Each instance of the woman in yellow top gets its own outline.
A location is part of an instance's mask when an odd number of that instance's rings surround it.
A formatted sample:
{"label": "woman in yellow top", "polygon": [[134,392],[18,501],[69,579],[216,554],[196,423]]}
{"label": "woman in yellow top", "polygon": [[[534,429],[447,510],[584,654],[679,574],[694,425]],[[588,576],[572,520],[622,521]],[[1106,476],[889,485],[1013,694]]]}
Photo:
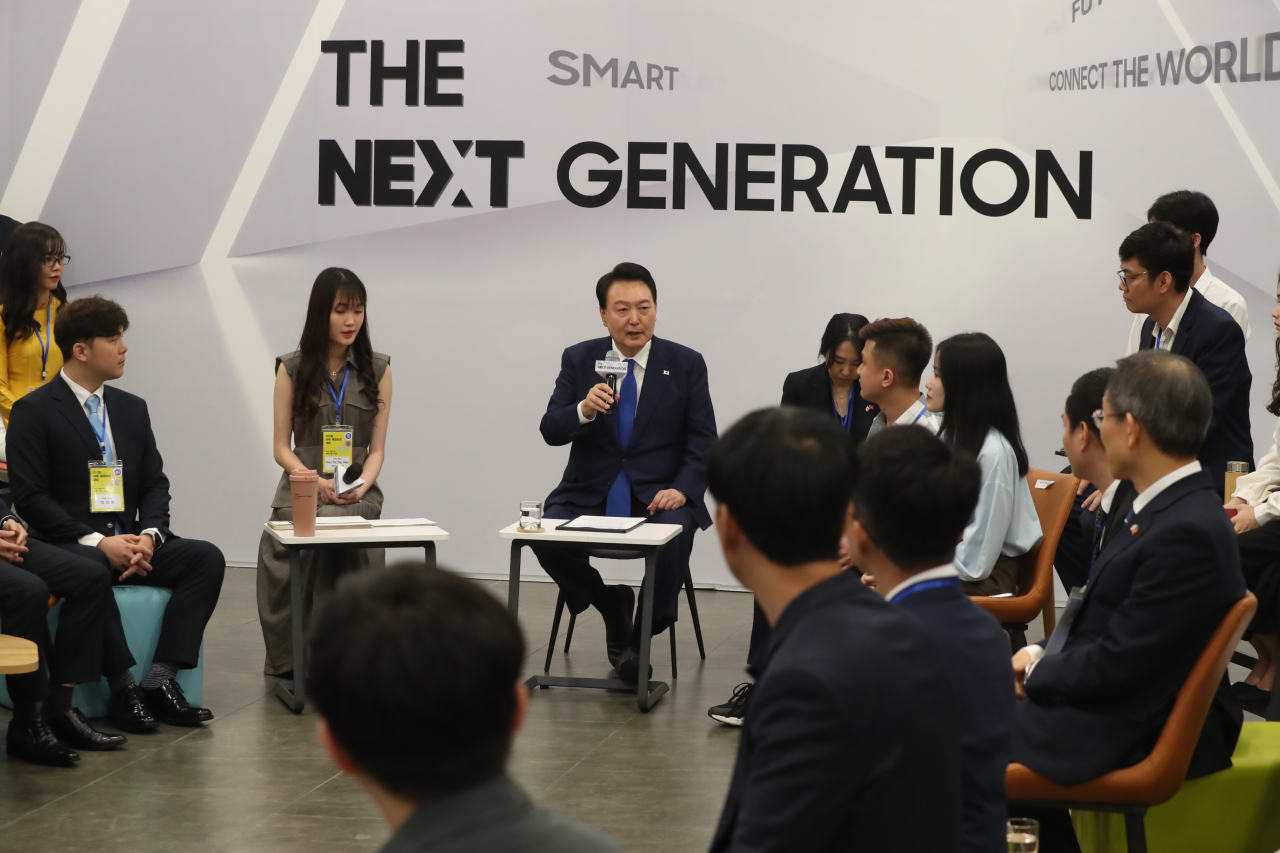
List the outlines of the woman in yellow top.
{"label": "woman in yellow top", "polygon": [[18,227],[11,235],[0,263],[0,314],[4,327],[4,345],[0,347],[0,412],[6,427],[12,407],[16,400],[55,377],[63,366],[62,354],[52,339],[54,323],[59,307],[66,303],[67,297],[61,281],[63,271],[68,260],[65,242],[57,230],[43,223],[29,222]]}

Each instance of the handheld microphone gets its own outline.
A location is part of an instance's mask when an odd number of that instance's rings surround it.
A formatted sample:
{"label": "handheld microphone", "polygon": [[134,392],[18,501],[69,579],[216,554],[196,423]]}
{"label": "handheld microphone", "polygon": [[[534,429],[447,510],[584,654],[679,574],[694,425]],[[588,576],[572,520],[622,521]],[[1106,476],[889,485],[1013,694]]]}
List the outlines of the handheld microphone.
{"label": "handheld microphone", "polygon": [[362,473],[363,469],[362,463],[354,463],[348,467],[343,475],[342,479],[344,483],[349,484],[353,483],[359,478]]}
{"label": "handheld microphone", "polygon": [[[606,374],[606,381],[611,393],[611,402],[616,398],[617,392],[618,373],[610,372]],[[623,361],[621,353],[612,347],[606,354],[605,359],[606,363],[615,363],[615,366]],[[608,416],[613,415],[616,407],[612,405],[605,413]]]}

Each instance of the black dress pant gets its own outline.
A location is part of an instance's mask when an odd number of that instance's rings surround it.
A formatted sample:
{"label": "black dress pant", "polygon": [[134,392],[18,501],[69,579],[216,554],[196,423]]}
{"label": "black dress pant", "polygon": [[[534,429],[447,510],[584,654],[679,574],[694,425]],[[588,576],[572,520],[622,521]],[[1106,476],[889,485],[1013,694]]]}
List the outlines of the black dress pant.
{"label": "black dress pant", "polygon": [[1250,633],[1269,635],[1280,633],[1280,521],[1273,521],[1238,536],[1242,568],[1248,589],[1254,593],[1258,600],[1258,607],[1250,627]]}
{"label": "black dress pant", "polygon": [[[646,506],[632,495],[632,517],[644,517],[649,523],[680,524],[684,530],[658,553],[655,569],[654,621],[673,622],[677,620],[679,596],[688,568],[694,533],[699,529],[692,510],[687,504],[677,509],[659,511],[650,516]],[[577,614],[586,610],[606,586],[584,551],[548,545],[533,545],[532,549],[542,567],[561,588],[571,613]],[[582,506],[559,502],[548,502],[544,509],[544,518],[571,519],[583,515],[605,515],[605,504]]]}
{"label": "black dress pant", "polygon": [[[205,541],[171,536],[155,552],[151,561],[152,571],[143,576],[132,575],[122,585],[161,587],[171,590],[171,599],[166,607],[154,660],[171,664],[180,669],[190,669],[197,665],[205,628],[218,602],[225,572],[225,558],[217,547]],[[137,663],[128,649],[115,600],[113,595],[104,628],[102,675],[115,676]],[[90,559],[110,569],[108,557],[101,549],[76,543],[60,543],[57,547],[72,554]]]}
{"label": "black dress pant", "polygon": [[754,678],[759,678],[759,667],[771,636],[771,628],[762,609],[753,596],[753,620],[749,643],[747,662],[747,671]]}
{"label": "black dress pant", "polygon": [[[42,667],[31,673],[7,676],[7,684],[13,702],[40,702],[48,696],[49,683],[76,684],[97,681],[102,674],[103,650],[102,635],[104,623],[115,609],[111,572],[96,562],[84,559],[34,539],[27,539],[28,550],[19,564],[0,563],[0,620],[4,633],[33,641],[40,649]],[[48,629],[48,602],[51,594],[63,599],[56,640],[51,641]]]}
{"label": "black dress pant", "polygon": [[[1084,494],[1075,497],[1069,517],[1061,534],[1054,558],[1054,566],[1065,590],[1069,593],[1073,588],[1085,586],[1089,578],[1088,563],[1091,543],[1086,537],[1086,532],[1081,522],[1086,513],[1082,506],[1083,502],[1096,492],[1096,488],[1091,485]],[[1070,473],[1069,467],[1064,473]]]}

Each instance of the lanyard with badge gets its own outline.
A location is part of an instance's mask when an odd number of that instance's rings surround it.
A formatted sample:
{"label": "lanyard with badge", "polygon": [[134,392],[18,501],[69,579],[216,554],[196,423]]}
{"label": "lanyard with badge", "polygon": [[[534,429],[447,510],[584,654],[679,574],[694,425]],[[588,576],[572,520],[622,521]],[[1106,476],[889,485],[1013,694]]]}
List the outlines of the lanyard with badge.
{"label": "lanyard with badge", "polygon": [[102,402],[98,411],[89,417],[89,423],[98,441],[103,460],[88,462],[90,493],[90,511],[95,513],[124,511],[125,505],[123,486],[123,467],[121,461],[114,459],[114,454],[110,448],[106,422],[105,402]]}
{"label": "lanyard with badge", "polygon": [[[34,331],[41,348],[42,358],[41,381],[42,385],[47,379],[47,367],[52,337],[52,322],[51,318],[52,298],[51,296],[46,303],[46,318],[45,333],[42,338],[38,325]],[[28,387],[28,393],[34,389],[34,387]]]}
{"label": "lanyard with badge", "polygon": [[353,461],[353,427],[342,424],[343,404],[350,371],[350,365],[345,371],[341,389],[335,392],[332,382],[326,382],[327,389],[335,404],[335,424],[322,427],[322,472],[331,474],[336,473],[338,467],[346,468],[351,466]]}

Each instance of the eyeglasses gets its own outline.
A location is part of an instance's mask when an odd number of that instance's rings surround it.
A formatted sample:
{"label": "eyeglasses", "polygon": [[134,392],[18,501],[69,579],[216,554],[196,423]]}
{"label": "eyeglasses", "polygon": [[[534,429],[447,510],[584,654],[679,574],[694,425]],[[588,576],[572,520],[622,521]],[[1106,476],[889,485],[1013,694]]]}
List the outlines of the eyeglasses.
{"label": "eyeglasses", "polygon": [[60,256],[47,256],[44,260],[43,265],[47,268],[51,268],[60,265],[64,266],[70,263],[71,257],[65,254]]}
{"label": "eyeglasses", "polygon": [[1150,271],[1144,271],[1130,275],[1129,273],[1122,269],[1117,271],[1121,287],[1127,292],[1132,284],[1138,280],[1142,275],[1151,275]]}
{"label": "eyeglasses", "polygon": [[1101,430],[1103,423],[1107,417],[1123,417],[1128,413],[1115,413],[1109,414],[1104,411],[1104,409],[1099,408],[1092,413],[1092,419],[1096,427]]}

